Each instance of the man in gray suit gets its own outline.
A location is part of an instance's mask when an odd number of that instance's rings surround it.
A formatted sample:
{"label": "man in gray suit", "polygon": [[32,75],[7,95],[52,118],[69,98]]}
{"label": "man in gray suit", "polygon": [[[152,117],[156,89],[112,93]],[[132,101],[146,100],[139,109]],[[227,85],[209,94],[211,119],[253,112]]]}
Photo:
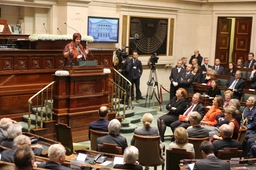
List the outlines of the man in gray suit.
{"label": "man in gray suit", "polygon": [[201,117],[201,115],[196,111],[194,111],[190,113],[189,117],[190,125],[193,127],[189,127],[187,130],[189,139],[190,138],[200,138],[209,137],[209,133],[208,129],[205,128],[200,125]]}
{"label": "man in gray suit", "polygon": [[218,75],[223,75],[224,73],[224,67],[220,66],[220,60],[221,59],[217,58],[215,60],[215,65],[213,66],[213,70],[215,70]]}
{"label": "man in gray suit", "polygon": [[211,142],[207,141],[203,141],[200,146],[200,148],[202,155],[205,158],[196,162],[194,166],[194,170],[215,170],[219,169],[224,170],[230,170],[230,166],[228,162],[218,159],[214,154],[214,147]]}

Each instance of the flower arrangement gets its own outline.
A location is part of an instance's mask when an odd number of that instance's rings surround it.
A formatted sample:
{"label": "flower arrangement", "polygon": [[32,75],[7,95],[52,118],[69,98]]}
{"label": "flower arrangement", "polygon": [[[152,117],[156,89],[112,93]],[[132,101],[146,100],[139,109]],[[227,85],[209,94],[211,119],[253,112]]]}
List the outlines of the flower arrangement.
{"label": "flower arrangement", "polygon": [[[40,40],[44,41],[48,40],[52,41],[61,40],[71,40],[73,39],[73,35],[65,35],[49,34],[33,34],[29,36],[29,40],[32,41],[36,41]],[[82,41],[93,42],[94,40],[95,39],[91,36],[83,36],[82,34],[82,39],[81,39]]]}

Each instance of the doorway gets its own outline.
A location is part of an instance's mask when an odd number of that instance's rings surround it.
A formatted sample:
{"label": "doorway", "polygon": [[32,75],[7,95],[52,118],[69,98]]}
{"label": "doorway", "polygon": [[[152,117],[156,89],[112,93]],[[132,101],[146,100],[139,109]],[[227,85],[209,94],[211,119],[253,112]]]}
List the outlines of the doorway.
{"label": "doorway", "polygon": [[252,21],[252,17],[218,17],[217,33],[216,42],[215,58],[219,58],[221,62],[221,64],[225,69],[230,61],[236,64],[237,60],[237,59],[242,58],[244,63],[247,59],[248,54],[250,51],[251,35]]}

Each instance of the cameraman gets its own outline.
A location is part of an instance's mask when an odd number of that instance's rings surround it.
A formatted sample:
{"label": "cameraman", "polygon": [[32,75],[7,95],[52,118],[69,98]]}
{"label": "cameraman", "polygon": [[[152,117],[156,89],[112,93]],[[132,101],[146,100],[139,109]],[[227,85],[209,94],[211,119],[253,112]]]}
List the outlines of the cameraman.
{"label": "cameraman", "polygon": [[133,101],[134,97],[134,85],[135,83],[136,91],[136,103],[139,103],[139,99],[145,99],[141,96],[140,85],[140,78],[142,74],[143,70],[141,61],[138,58],[138,53],[135,49],[133,52],[132,61],[133,59],[132,64],[132,91],[131,96]]}

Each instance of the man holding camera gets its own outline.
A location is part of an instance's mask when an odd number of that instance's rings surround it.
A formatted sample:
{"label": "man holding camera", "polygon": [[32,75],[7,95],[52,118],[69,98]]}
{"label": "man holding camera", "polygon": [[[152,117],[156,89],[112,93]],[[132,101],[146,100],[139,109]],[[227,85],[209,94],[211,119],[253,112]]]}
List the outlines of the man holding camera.
{"label": "man holding camera", "polygon": [[140,85],[140,78],[142,74],[143,70],[141,61],[138,58],[138,53],[135,49],[133,52],[132,65],[132,89],[131,96],[133,100],[134,96],[134,84],[136,88],[136,102],[139,103],[139,99],[145,99],[141,96]]}

